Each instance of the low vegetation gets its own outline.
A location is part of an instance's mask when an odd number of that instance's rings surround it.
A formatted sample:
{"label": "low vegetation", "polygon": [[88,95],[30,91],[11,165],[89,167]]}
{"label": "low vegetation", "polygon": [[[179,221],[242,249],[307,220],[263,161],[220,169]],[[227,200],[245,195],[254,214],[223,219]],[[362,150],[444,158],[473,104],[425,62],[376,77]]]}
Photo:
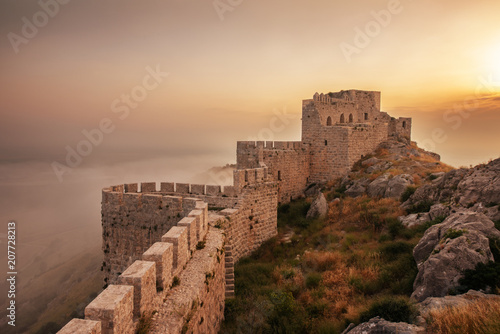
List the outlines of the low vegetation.
{"label": "low vegetation", "polygon": [[[416,314],[416,309],[409,299],[417,270],[412,251],[424,231],[420,229],[407,229],[396,219],[403,213],[399,201],[392,199],[374,199],[366,197],[350,198],[342,196],[342,190],[332,186],[332,194],[326,193],[328,197],[337,197],[341,200],[330,204],[328,219],[322,220],[304,218],[311,204],[305,199],[280,206],[278,210],[279,236],[267,242],[249,257],[240,260],[235,267],[235,298],[226,301],[225,321],[221,333],[340,333],[351,322],[358,323],[374,316],[390,317],[396,321],[414,321]],[[291,229],[295,232],[289,243],[280,242],[281,236]]]}
{"label": "low vegetation", "polygon": [[432,333],[459,334],[491,334],[500,333],[500,298],[489,299],[479,299],[465,306],[451,308],[449,307],[442,309],[431,311],[427,317],[428,325],[428,332]]}

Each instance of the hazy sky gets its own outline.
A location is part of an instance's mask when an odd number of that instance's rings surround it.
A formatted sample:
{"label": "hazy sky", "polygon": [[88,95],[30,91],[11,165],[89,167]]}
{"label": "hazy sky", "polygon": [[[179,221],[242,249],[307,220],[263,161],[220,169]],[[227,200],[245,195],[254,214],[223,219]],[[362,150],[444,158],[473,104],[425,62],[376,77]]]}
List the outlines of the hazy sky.
{"label": "hazy sky", "polygon": [[[127,155],[154,156],[212,155],[220,157],[222,164],[234,160],[235,140],[259,139],[300,140],[301,99],[312,98],[313,93],[353,89],[378,90],[382,92],[382,107],[392,115],[414,117],[414,140],[442,155],[444,161],[457,166],[473,164],[500,156],[500,119],[498,93],[500,89],[500,1],[431,0],[288,1],[207,0],[139,0],[59,0],[28,1],[3,0],[0,5],[0,108],[2,115],[0,126],[1,161],[38,160],[63,162],[67,146],[74,148],[85,138],[81,131],[97,128],[103,118],[111,119],[113,128],[79,165],[84,166],[97,162],[127,159]],[[276,110],[286,110],[291,116],[271,136],[267,130]],[[147,68],[165,73],[158,84],[153,80],[146,81],[150,90],[140,89],[148,72]],[[132,94],[142,98],[125,116],[123,96]],[[452,115],[447,110],[467,113]]]}

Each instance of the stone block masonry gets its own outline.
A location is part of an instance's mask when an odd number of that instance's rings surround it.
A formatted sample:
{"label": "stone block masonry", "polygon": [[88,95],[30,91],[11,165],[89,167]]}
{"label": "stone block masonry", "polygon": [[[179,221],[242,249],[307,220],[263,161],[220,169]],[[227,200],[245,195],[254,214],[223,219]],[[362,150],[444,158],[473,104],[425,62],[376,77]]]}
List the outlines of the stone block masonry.
{"label": "stone block masonry", "polygon": [[[134,333],[140,317],[153,317],[153,327],[163,333],[217,333],[224,315],[225,282],[224,235],[222,229],[208,228],[205,236],[205,246],[201,249],[196,249],[191,257],[186,254],[186,262],[179,253],[188,253],[187,226],[174,226],[162,237],[172,242],[156,242],[141,256],[152,261],[136,261],[117,278],[121,285],[110,285],[85,308],[85,320],[75,318],[58,333],[79,333],[83,334],[106,333]],[[206,204],[192,205],[197,209],[188,214],[197,217],[200,222],[208,222]],[[170,281],[175,258],[184,263],[183,267],[178,266],[178,286],[171,287],[165,283]],[[198,219],[190,218],[194,224]],[[195,231],[192,235],[197,237]],[[200,241],[196,238],[193,242]],[[163,289],[157,289],[158,285]]]}
{"label": "stone block masonry", "polygon": [[132,285],[134,288],[134,316],[139,317],[149,310],[156,292],[156,262],[140,261],[135,261],[132,265],[125,270],[125,272],[120,275],[120,283],[126,285]]}
{"label": "stone block masonry", "polygon": [[172,278],[173,264],[173,244],[161,242],[158,242],[154,244],[143,254],[142,259],[145,261],[151,261],[156,263],[156,285],[158,290],[165,290],[170,286]]}
{"label": "stone block masonry", "polygon": [[172,271],[173,276],[177,276],[183,269],[189,258],[188,237],[188,229],[184,226],[176,226],[171,228],[162,238],[162,242],[167,242],[173,244],[173,273]]}
{"label": "stone block masonry", "polygon": [[90,320],[100,321],[102,334],[133,334],[135,331],[135,327],[133,321],[133,293],[134,289],[132,286],[110,285],[85,308],[85,319]]}
{"label": "stone block masonry", "polygon": [[57,333],[62,334],[102,334],[101,327],[101,322],[97,321],[88,320],[80,319],[73,319],[68,323]]}
{"label": "stone block masonry", "polygon": [[223,230],[211,228],[207,235],[205,248],[196,251],[184,270],[179,277],[180,284],[171,290],[167,298],[163,301],[158,314],[149,333],[153,334],[166,333],[174,334],[183,333],[215,334],[219,332],[224,313],[225,289],[225,264],[223,251],[224,243]]}

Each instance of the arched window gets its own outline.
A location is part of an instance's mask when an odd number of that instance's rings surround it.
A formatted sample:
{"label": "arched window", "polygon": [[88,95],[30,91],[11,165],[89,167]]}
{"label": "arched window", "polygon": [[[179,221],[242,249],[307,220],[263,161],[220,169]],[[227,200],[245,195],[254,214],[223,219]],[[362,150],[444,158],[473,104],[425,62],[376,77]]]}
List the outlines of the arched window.
{"label": "arched window", "polygon": [[403,121],[402,123],[402,127],[405,128],[406,128],[406,121]]}
{"label": "arched window", "polygon": [[332,124],[332,120],[330,116],[327,118],[327,126],[331,126]]}
{"label": "arched window", "polygon": [[353,116],[351,113],[349,116],[349,123],[353,123]]}
{"label": "arched window", "polygon": [[345,121],[344,114],[341,114],[340,119],[340,123],[345,123]]}
{"label": "arched window", "polygon": [[364,113],[364,120],[368,120],[368,113]]}

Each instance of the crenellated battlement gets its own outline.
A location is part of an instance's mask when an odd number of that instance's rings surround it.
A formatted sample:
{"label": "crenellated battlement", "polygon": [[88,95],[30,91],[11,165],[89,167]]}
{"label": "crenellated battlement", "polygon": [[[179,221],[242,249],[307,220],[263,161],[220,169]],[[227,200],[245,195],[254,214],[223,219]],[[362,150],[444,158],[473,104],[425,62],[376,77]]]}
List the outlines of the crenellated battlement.
{"label": "crenellated battlement", "polygon": [[[155,324],[154,330],[165,334],[163,326],[167,326],[169,333],[181,333],[183,326],[192,332],[207,333],[217,333],[223,314],[213,310],[223,310],[225,287],[225,259],[223,255],[224,239],[221,231],[208,226],[207,203],[197,201],[195,210],[188,213],[189,218],[182,219],[142,254],[140,258],[134,262],[119,275],[117,283],[110,285],[93,300],[85,309],[85,320],[75,318],[57,333],[63,334],[76,333],[134,333],[140,316],[150,316],[154,310],[160,310],[160,316],[164,316],[169,321],[161,321]],[[201,241],[205,242],[203,249],[197,250],[196,245]],[[121,187],[110,188],[119,191]],[[203,321],[189,321],[194,318]],[[207,273],[211,275],[207,280]]]}

